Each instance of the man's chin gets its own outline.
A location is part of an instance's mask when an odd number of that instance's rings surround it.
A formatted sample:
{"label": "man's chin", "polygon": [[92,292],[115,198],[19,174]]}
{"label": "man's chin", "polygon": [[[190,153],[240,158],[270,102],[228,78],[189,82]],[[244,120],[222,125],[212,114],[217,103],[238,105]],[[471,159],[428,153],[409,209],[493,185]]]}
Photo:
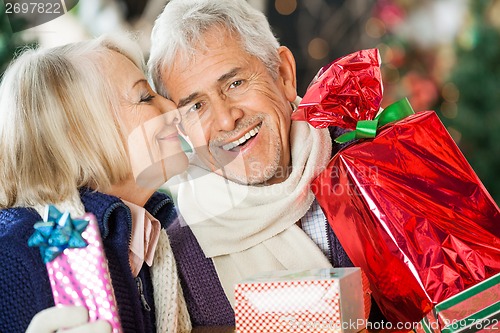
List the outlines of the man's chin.
{"label": "man's chin", "polygon": [[233,182],[241,185],[254,186],[263,186],[270,185],[273,181],[274,178],[272,173],[261,172],[254,174],[246,174],[242,175],[241,173],[234,172],[228,168],[222,168],[224,169],[219,169],[214,172]]}

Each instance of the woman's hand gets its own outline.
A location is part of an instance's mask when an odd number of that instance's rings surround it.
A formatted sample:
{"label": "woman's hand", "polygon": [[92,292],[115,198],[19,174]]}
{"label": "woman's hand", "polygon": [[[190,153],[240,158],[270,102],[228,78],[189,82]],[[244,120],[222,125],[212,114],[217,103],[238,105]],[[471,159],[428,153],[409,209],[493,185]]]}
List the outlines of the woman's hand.
{"label": "woman's hand", "polygon": [[34,316],[26,332],[27,333],[53,333],[63,328],[65,333],[112,333],[112,326],[105,320],[100,320],[93,322],[88,322],[88,312],[86,308],[81,306],[67,306],[59,307],[52,307],[41,311]]}

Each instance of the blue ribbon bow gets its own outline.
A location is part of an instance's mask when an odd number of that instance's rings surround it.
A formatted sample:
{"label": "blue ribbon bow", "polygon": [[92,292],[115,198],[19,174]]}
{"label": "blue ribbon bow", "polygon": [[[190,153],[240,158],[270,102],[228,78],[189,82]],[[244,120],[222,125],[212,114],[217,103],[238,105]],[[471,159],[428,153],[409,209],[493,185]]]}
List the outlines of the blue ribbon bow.
{"label": "blue ribbon bow", "polygon": [[88,244],[82,236],[82,232],[86,229],[89,221],[80,219],[73,220],[68,212],[61,213],[56,207],[49,205],[47,207],[42,221],[35,223],[34,227],[35,231],[28,240],[29,247],[40,247],[40,251],[44,263],[48,263],[57,257],[67,248],[82,248],[87,246]]}

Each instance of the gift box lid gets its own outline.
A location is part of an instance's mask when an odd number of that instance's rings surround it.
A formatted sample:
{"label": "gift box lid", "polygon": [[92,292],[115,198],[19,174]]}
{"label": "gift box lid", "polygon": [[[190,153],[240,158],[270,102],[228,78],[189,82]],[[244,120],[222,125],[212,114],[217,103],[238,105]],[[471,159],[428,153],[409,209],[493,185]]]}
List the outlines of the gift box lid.
{"label": "gift box lid", "polygon": [[328,268],[305,270],[287,270],[279,271],[263,272],[241,281],[240,284],[249,283],[274,282],[287,281],[299,281],[322,280],[339,280],[361,271],[359,267],[350,267],[348,268]]}

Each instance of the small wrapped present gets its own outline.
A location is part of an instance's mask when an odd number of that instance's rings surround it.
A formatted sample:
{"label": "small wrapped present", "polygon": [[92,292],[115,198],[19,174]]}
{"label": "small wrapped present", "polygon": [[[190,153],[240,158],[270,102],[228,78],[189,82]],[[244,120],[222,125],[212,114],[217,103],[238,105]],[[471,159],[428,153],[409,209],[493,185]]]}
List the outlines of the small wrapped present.
{"label": "small wrapped present", "polygon": [[88,213],[77,219],[72,219],[68,212],[61,213],[53,206],[47,206],[43,221],[35,223],[35,231],[28,241],[29,246],[38,246],[47,269],[54,299],[55,305],[71,305],[84,306],[88,309],[90,322],[100,319],[106,319],[111,325],[114,333],[122,332],[118,311],[100,234],[95,216]]}
{"label": "small wrapped present", "polygon": [[334,156],[327,167],[313,182],[312,189],[328,220],[352,262],[367,274],[375,300],[389,321],[419,322],[436,304],[500,272],[500,212],[497,206],[434,112],[427,111],[414,114],[406,99],[394,104],[381,111],[380,104],[382,91],[378,50],[360,51],[339,59],[322,69],[307,91],[293,119],[307,121],[317,127],[337,126],[353,130],[337,138],[338,142],[350,142]]}
{"label": "small wrapped present", "polygon": [[414,330],[416,333],[440,333],[479,332],[500,332],[500,274],[496,275],[477,284],[464,291],[459,293],[436,305],[420,322]]}
{"label": "small wrapped present", "polygon": [[260,274],[237,284],[235,288],[235,313],[236,329],[238,333],[265,333],[276,332],[285,333],[312,332],[316,333],[325,332],[357,332],[365,328],[366,322],[364,314],[363,288],[361,270],[357,268],[322,269],[303,271],[279,271]]}

